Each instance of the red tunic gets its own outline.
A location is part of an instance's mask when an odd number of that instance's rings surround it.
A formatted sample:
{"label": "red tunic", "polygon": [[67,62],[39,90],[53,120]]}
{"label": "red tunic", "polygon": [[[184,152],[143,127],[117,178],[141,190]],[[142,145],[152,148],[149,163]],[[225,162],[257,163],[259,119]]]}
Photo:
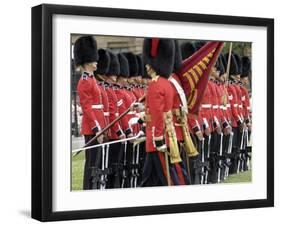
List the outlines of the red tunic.
{"label": "red tunic", "polygon": [[142,97],[141,91],[140,90],[138,86],[132,86],[132,91],[136,98],[139,99]]}
{"label": "red tunic", "polygon": [[241,93],[242,95],[241,100],[242,100],[243,116],[244,118],[249,120],[250,118],[250,100],[248,91],[244,86],[240,86]]}
{"label": "red tunic", "polygon": [[217,84],[214,82],[210,80],[209,82],[210,84],[210,99],[212,106],[212,117],[211,121],[213,122],[212,126],[213,124],[214,129],[216,129],[216,127],[220,126],[220,115],[221,117],[219,106],[220,108],[220,98],[218,97],[217,88],[216,89]]}
{"label": "red tunic", "polygon": [[[103,109],[105,120],[106,125],[110,124],[109,123],[109,106],[107,93],[105,89],[105,86],[103,82],[100,82],[99,84],[101,92],[103,107]],[[111,136],[110,131],[109,129],[108,131],[108,137],[110,137]]]}
{"label": "red tunic", "polygon": [[238,122],[242,122],[239,114],[238,107],[238,98],[237,91],[235,87],[235,84],[232,83],[227,86],[228,95],[229,95],[228,97],[230,105],[230,109],[231,115],[232,120],[231,120],[233,128],[238,126]]}
{"label": "red tunic", "polygon": [[224,102],[224,98],[228,99],[227,98],[227,93],[226,95],[224,88],[225,90],[224,85],[223,85],[219,83],[215,83],[216,90],[217,94],[218,104],[218,116],[222,126],[225,128],[230,125],[229,124],[227,119],[227,115],[226,113],[227,107]]}
{"label": "red tunic", "polygon": [[[125,88],[123,89],[124,93],[124,94],[126,101],[125,101],[128,108],[132,105],[133,102],[137,101],[137,99],[133,93],[131,89]],[[134,135],[138,134],[138,133],[140,129],[140,127],[138,123],[133,125],[132,124],[131,128]],[[138,112],[134,111],[130,111],[127,115],[129,122],[132,118],[137,117]]]}
{"label": "red tunic", "polygon": [[93,133],[93,129],[96,130],[100,130],[105,127],[106,124],[103,111],[103,105],[101,91],[99,85],[98,85],[96,80],[93,76],[86,72],[83,72],[83,73],[78,83],[77,89],[80,100],[80,104],[82,108],[83,114],[82,119],[81,134],[86,135],[92,135]]}
{"label": "red tunic", "polygon": [[240,85],[237,83],[235,83],[234,86],[236,90],[237,97],[238,107],[238,113],[240,117],[240,118],[242,122],[244,118],[243,116],[243,112],[242,97],[242,91],[241,93]]}
{"label": "red tunic", "polygon": [[[126,94],[125,90],[120,87],[117,87],[117,85],[114,89],[117,99],[117,105],[119,110],[119,114],[121,114],[127,110],[131,105],[131,101],[129,97]],[[130,117],[127,113],[120,121],[120,124],[122,128],[126,135],[130,133],[131,133],[131,129],[129,125],[129,121]]]}
{"label": "red tunic", "polygon": [[[109,123],[111,123],[115,118],[119,116],[119,109],[117,105],[118,100],[116,95],[111,85],[107,85],[106,90],[108,98],[109,110]],[[118,121],[111,127],[110,132],[110,139],[118,139],[119,137],[122,133],[122,129]]]}
{"label": "red tunic", "polygon": [[201,119],[201,124],[202,124],[207,128],[209,127],[211,131],[213,130],[212,119],[212,106],[210,88],[210,81],[208,81],[205,92],[204,93],[201,104],[201,106],[199,111],[199,115]]}
{"label": "red tunic", "polygon": [[152,80],[149,85],[147,93],[146,102],[146,152],[156,152],[155,140],[161,138],[165,138],[167,134],[166,133],[165,128],[164,113],[172,110],[173,104],[173,90],[172,86],[168,80],[164,78],[158,76]]}

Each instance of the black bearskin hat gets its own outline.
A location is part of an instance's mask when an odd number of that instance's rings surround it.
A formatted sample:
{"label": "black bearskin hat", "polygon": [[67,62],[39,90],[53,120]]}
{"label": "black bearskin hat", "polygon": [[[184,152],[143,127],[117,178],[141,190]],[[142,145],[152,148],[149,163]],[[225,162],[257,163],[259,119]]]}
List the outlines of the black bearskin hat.
{"label": "black bearskin hat", "polygon": [[142,56],[142,54],[138,54],[140,55],[136,55],[138,64],[138,75],[143,76],[144,74],[144,66]]}
{"label": "black bearskin hat", "polygon": [[78,66],[82,65],[86,63],[97,62],[98,60],[97,44],[95,38],[92,36],[83,36],[79,38],[78,38],[75,43],[74,46],[74,57],[75,65]]}
{"label": "black bearskin hat", "polygon": [[122,53],[120,53],[116,56],[118,56],[118,58],[120,66],[120,71],[119,75],[123,77],[129,77],[129,66],[128,61],[124,54]]}
{"label": "black bearskin hat", "polygon": [[220,75],[222,75],[226,73],[226,69],[224,65],[225,65],[224,60],[225,62],[225,59],[223,55],[221,54],[220,53],[218,60],[219,60],[220,68]]}
{"label": "black bearskin hat", "polygon": [[109,50],[110,62],[109,69],[107,73],[109,75],[119,75],[120,73],[120,66],[119,61],[117,55],[110,51]]}
{"label": "black bearskin hat", "polygon": [[129,76],[131,77],[138,76],[138,61],[136,55],[131,52],[128,52],[124,53],[124,54],[128,61],[129,65]]}
{"label": "black bearskin hat", "polygon": [[[237,75],[239,72],[238,66],[235,58],[233,54],[231,54],[230,65],[229,75],[235,75]],[[229,56],[228,52],[226,55],[225,53],[225,59],[229,60],[228,59],[228,54]],[[231,80],[231,76],[230,77]]]}
{"label": "black bearskin hat", "polygon": [[179,44],[178,40],[174,40],[175,44],[175,52],[174,67],[174,72],[175,72],[179,71],[182,65],[182,57],[181,48]]}
{"label": "black bearskin hat", "polygon": [[196,49],[196,51],[197,51],[207,43],[206,41],[196,41],[195,43],[194,41],[194,45]]}
{"label": "black bearskin hat", "polygon": [[144,39],[143,50],[143,60],[145,65],[147,64],[151,66],[155,71],[157,75],[168,78],[172,73],[173,71],[174,66],[175,44],[174,40],[169,39],[155,38],[146,38]]}
{"label": "black bearskin hat", "polygon": [[225,54],[224,56],[221,52],[220,56],[222,65],[223,65],[225,72],[226,74],[227,66],[227,60],[225,56]]}
{"label": "black bearskin hat", "polygon": [[251,61],[249,57],[245,56],[243,56],[241,60],[242,60],[242,72],[240,77],[245,77],[249,76],[249,75],[251,72]]}
{"label": "black bearskin hat", "polygon": [[237,63],[238,69],[238,73],[236,74],[241,74],[242,72],[242,61],[240,56],[238,56],[240,55],[234,52],[233,53],[233,54]]}
{"label": "black bearskin hat", "polygon": [[181,45],[181,49],[182,59],[186,59],[188,58],[196,52],[196,48],[194,44],[190,42],[185,42],[187,43],[182,43]]}
{"label": "black bearskin hat", "polygon": [[95,73],[98,74],[102,75],[107,74],[108,70],[109,70],[110,62],[110,57],[108,51],[105,49],[99,49],[98,52],[99,59],[98,60],[97,69]]}

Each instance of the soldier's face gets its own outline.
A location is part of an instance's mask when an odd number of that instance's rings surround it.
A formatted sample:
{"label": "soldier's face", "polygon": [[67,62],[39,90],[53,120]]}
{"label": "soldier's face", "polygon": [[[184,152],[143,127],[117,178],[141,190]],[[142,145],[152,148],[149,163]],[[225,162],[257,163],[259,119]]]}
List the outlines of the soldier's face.
{"label": "soldier's face", "polygon": [[134,84],[134,79],[131,77],[127,79],[127,82],[130,84]]}
{"label": "soldier's face", "polygon": [[140,84],[142,80],[142,77],[141,76],[138,76],[134,77],[134,82],[138,84]]}
{"label": "soldier's face", "polygon": [[155,72],[150,65],[147,64],[145,65],[147,73],[151,78],[154,73],[155,75]]}
{"label": "soldier's face", "polygon": [[87,63],[87,68],[88,66],[89,70],[93,71],[93,72],[97,70],[97,62],[90,62],[92,63]]}
{"label": "soldier's face", "polygon": [[219,71],[214,67],[212,67],[211,70],[211,76],[216,79],[220,78],[219,77]]}
{"label": "soldier's face", "polygon": [[244,78],[240,78],[241,82],[245,85],[248,85],[249,82],[248,77],[242,77]]}
{"label": "soldier's face", "polygon": [[117,80],[117,76],[115,75],[110,75],[107,80],[107,82],[111,83],[115,83]]}
{"label": "soldier's face", "polygon": [[127,78],[123,77],[119,77],[118,79],[118,83],[121,85],[126,85],[127,83]]}

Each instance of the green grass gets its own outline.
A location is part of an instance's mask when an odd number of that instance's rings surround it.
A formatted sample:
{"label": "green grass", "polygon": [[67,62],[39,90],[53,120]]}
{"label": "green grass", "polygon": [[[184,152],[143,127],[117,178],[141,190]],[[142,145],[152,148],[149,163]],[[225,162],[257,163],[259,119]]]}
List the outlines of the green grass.
{"label": "green grass", "polygon": [[74,157],[72,157],[72,190],[82,190],[83,179],[84,163],[84,152],[81,152],[78,156]]}
{"label": "green grass", "polygon": [[252,171],[250,170],[247,171],[238,173],[238,174],[229,175],[229,177],[223,182],[226,183],[236,183],[251,182],[252,178]]}
{"label": "green grass", "polygon": [[[84,161],[84,152],[81,152],[78,156],[74,157],[72,157],[72,190],[82,190],[83,179]],[[251,182],[252,176],[252,172],[251,170],[247,170],[249,171],[238,173],[240,174],[229,175],[229,177],[222,183],[236,183]]]}

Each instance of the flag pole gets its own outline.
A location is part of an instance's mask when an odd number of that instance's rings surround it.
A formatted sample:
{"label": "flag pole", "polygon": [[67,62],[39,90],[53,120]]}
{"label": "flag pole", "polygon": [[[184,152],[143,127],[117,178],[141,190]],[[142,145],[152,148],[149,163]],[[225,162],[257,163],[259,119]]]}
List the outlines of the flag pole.
{"label": "flag pole", "polygon": [[230,74],[229,76],[230,68],[231,59],[232,47],[232,42],[230,42],[229,52],[228,57],[227,65],[226,74],[227,74],[226,81],[229,81],[229,78]]}

